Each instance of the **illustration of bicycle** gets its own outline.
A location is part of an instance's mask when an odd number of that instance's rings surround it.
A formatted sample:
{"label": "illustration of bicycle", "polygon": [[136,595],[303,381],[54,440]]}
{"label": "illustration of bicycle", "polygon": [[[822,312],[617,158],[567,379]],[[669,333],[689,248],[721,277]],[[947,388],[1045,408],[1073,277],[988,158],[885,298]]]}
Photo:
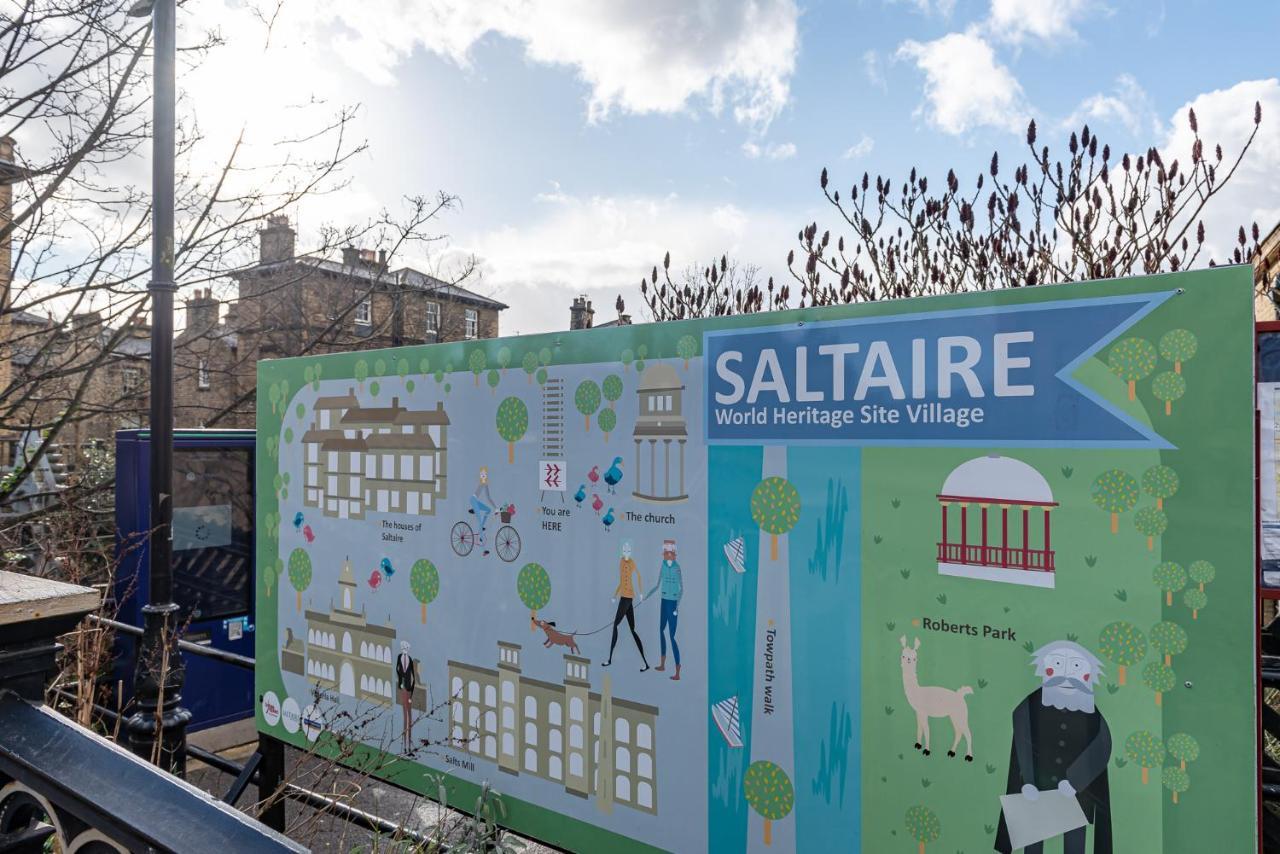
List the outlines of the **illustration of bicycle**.
{"label": "illustration of bicycle", "polygon": [[[503,561],[512,562],[519,556],[521,549],[521,539],[516,529],[509,524],[515,513],[514,504],[510,504],[496,512],[502,524],[495,533],[493,549]],[[451,546],[457,555],[464,557],[470,554],[477,545],[483,548],[485,544],[484,531],[476,532],[467,521],[458,521],[451,530]]]}

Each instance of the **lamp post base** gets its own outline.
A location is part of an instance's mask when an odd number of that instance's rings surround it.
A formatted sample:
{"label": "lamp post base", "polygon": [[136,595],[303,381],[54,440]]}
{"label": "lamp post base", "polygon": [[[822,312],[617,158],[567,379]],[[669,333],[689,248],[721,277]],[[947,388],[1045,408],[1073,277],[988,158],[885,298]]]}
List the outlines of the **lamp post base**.
{"label": "lamp post base", "polygon": [[177,627],[178,605],[174,603],[143,606],[144,633],[137,651],[134,678],[134,696],[137,710],[125,720],[128,747],[135,754],[176,776],[185,778],[186,762],[186,728],[191,718],[191,712],[181,706],[181,693],[185,676],[185,667],[177,646]]}

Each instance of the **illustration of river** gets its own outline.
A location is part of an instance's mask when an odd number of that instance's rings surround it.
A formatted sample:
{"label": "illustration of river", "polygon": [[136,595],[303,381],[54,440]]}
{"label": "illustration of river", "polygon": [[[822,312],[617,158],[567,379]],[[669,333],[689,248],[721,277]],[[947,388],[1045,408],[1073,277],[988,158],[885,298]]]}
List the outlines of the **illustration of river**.
{"label": "illustration of river", "polygon": [[[857,448],[788,449],[785,474],[801,494],[800,522],[781,541],[787,550],[793,611],[810,615],[803,626],[791,626],[773,668],[788,668],[792,697],[775,699],[790,706],[794,747],[789,763],[796,802],[790,815],[773,826],[774,844],[799,850],[859,850],[860,621],[861,617],[860,452]],[[749,833],[761,833],[743,794],[742,779],[752,757],[751,729],[764,686],[753,684],[758,667],[757,590],[762,538],[750,512],[750,493],[762,477],[766,454],[758,447],[713,447],[709,459],[709,502],[713,508],[708,537],[710,588],[709,689],[712,704],[735,701],[741,746],[736,747],[709,713],[709,766],[708,821],[709,843],[713,850],[740,851],[752,848]],[[724,546],[742,538],[740,573],[734,569]]]}

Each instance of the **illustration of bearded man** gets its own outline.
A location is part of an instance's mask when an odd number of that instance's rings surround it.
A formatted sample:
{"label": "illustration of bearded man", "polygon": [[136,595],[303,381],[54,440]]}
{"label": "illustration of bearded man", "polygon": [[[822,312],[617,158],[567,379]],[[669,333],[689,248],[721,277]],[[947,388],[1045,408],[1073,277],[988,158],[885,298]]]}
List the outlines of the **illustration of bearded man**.
{"label": "illustration of bearded man", "polygon": [[[1080,644],[1064,640],[1045,645],[1033,654],[1033,665],[1043,683],[1017,706],[1013,714],[1013,737],[1006,795],[1020,795],[1030,808],[1040,798],[1074,797],[1087,823],[1093,825],[1093,854],[1112,854],[1111,817],[1107,768],[1113,744],[1107,723],[1095,705],[1095,690],[1102,666],[1099,660]],[[1042,854],[1044,840],[1062,834],[1064,854],[1085,854],[1087,825],[1082,824],[1063,831],[1061,827],[1041,828],[1029,837],[1040,840],[1025,844],[1025,854]],[[994,847],[996,851],[1009,854],[1013,848],[1007,812],[1022,804],[1005,797]],[[1033,808],[1027,814],[1040,814]]]}

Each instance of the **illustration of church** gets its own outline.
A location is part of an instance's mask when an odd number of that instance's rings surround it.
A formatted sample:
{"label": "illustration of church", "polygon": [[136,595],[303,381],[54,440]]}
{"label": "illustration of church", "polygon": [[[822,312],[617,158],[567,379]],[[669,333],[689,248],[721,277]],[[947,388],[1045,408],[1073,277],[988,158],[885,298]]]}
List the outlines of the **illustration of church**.
{"label": "illustration of church", "polygon": [[668,364],[654,363],[643,372],[638,386],[639,410],[633,433],[636,452],[636,485],[633,495],[639,499],[656,502],[683,502],[688,498],[685,488],[685,447],[688,439],[686,419],[683,415],[683,386],[675,369]]}
{"label": "illustration of church", "polygon": [[446,496],[447,476],[447,429],[451,421],[440,402],[434,410],[411,410],[401,406],[396,396],[387,407],[362,407],[351,387],[345,394],[318,398],[313,407],[314,421],[302,438],[304,453],[304,505],[321,509],[326,517],[362,519],[368,510],[409,515],[434,515],[438,501]]}
{"label": "illustration of church", "polygon": [[1010,457],[991,455],[968,460],[954,469],[947,477],[937,498],[941,506],[940,540],[937,544],[938,572],[945,575],[1049,588],[1055,587],[1054,551],[1051,546],[1051,509],[1058,506],[1047,481],[1034,467]]}
{"label": "illustration of church", "polygon": [[656,765],[656,731],[657,707],[612,697],[607,680],[602,694],[590,690],[589,659],[564,654],[565,676],[560,685],[522,676],[520,663],[521,645],[499,641],[499,660],[496,670],[449,660],[451,742],[455,747],[476,757],[496,762],[499,770],[515,775],[526,773],[562,785],[567,792],[585,798],[594,796],[599,806],[606,811],[619,804],[648,813],[657,814]]}
{"label": "illustration of church", "polygon": [[[363,605],[357,612],[355,600],[357,585],[350,560],[343,561],[338,581],[339,598],[326,613],[308,608],[305,613],[307,624],[306,643],[287,629],[281,656],[282,671],[305,676],[320,687],[357,700],[390,706],[395,695],[395,677],[396,631],[389,621],[382,625],[369,623]],[[411,703],[413,710],[425,711],[427,706],[426,685],[420,681],[415,688]]]}

